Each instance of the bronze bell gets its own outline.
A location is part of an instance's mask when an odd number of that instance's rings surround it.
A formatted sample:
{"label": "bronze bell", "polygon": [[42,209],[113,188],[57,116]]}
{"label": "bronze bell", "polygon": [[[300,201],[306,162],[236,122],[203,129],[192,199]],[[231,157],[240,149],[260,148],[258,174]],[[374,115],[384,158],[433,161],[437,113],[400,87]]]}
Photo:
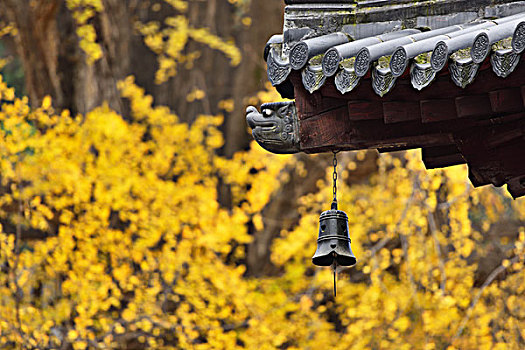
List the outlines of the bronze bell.
{"label": "bronze bell", "polygon": [[352,266],[356,264],[356,258],[351,250],[347,214],[343,211],[337,209],[337,202],[333,201],[331,210],[324,211],[320,216],[319,234],[317,250],[312,258],[313,264],[320,266]]}

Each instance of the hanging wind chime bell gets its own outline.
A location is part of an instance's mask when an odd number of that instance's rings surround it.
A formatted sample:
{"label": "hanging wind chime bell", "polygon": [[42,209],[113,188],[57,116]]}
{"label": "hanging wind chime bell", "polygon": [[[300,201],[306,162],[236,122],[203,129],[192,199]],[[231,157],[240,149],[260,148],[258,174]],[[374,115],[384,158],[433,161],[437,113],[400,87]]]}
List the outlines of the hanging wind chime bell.
{"label": "hanging wind chime bell", "polygon": [[334,152],[333,164],[334,168],[333,177],[333,199],[330,210],[324,211],[320,216],[319,233],[317,249],[312,259],[313,264],[320,266],[331,266],[334,274],[334,297],[336,294],[336,275],[338,266],[352,266],[356,264],[356,258],[351,249],[350,245],[351,241],[349,236],[348,221],[348,215],[343,211],[337,209],[337,188],[336,184],[337,178],[337,173],[336,169],[337,165],[336,152]]}

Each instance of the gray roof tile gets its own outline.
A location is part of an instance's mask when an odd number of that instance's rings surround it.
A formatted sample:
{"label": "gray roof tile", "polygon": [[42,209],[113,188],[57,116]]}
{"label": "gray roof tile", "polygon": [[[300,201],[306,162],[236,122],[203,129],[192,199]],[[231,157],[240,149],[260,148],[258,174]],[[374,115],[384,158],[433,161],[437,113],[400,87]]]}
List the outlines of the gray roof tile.
{"label": "gray roof tile", "polygon": [[334,76],[335,86],[342,94],[350,92],[369,71],[372,66],[371,77],[373,90],[382,97],[394,87],[396,79],[402,76],[410,65],[409,77],[414,88],[420,90],[430,85],[436,74],[448,64],[450,76],[454,83],[463,88],[473,82],[480,65],[490,56],[490,62],[496,75],[506,77],[514,70],[519,61],[519,54],[525,50],[525,12],[493,20],[484,20],[455,25],[423,32],[415,29],[399,30],[353,41],[347,33],[337,32],[297,41],[286,53],[283,42],[283,36],[273,36],[265,48],[269,80],[275,86],[285,82],[292,70],[300,70],[304,87],[311,93],[319,89],[325,82],[327,78]]}

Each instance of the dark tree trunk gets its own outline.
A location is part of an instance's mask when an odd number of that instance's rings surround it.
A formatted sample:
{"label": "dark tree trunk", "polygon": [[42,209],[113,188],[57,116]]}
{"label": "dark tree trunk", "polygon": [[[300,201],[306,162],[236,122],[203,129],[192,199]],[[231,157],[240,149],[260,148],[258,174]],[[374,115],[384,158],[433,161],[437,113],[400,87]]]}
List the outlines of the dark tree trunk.
{"label": "dark tree trunk", "polygon": [[26,82],[26,90],[32,103],[39,104],[45,95],[51,95],[58,103],[62,103],[63,95],[60,86],[60,80],[57,73],[58,49],[57,40],[58,36],[56,18],[59,11],[60,1],[54,0],[36,2],[32,7],[29,0],[5,0],[0,4],[3,17],[16,26],[18,33],[14,39],[17,53],[22,61]]}
{"label": "dark tree trunk", "polygon": [[115,83],[130,73],[129,46],[132,29],[126,4],[120,1],[112,0],[104,0],[105,10],[94,19],[94,25],[97,31],[97,38],[104,52],[103,57],[91,65],[86,62],[85,55],[79,47],[75,24],[71,11],[67,9],[65,2],[60,0],[50,0],[35,2],[27,0],[7,0],[0,4],[1,15],[14,24],[19,32],[14,38],[17,52],[22,62],[26,82],[25,87],[32,105],[38,105],[47,94],[53,98],[55,108],[68,109],[75,113],[84,113],[105,102],[117,111],[122,112],[122,105]]}

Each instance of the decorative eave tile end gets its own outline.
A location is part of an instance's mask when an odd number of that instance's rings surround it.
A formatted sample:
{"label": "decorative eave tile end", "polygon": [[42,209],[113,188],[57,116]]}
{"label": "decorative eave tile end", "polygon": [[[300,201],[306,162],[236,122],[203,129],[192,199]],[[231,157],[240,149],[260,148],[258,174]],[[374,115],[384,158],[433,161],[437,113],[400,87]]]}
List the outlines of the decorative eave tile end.
{"label": "decorative eave tile end", "polygon": [[291,154],[300,152],[299,141],[299,124],[295,104],[294,102],[277,102],[275,103],[269,103],[261,105],[261,113],[253,106],[249,106],[246,111],[246,120],[252,131],[252,135],[259,145],[269,152],[279,154]]}

